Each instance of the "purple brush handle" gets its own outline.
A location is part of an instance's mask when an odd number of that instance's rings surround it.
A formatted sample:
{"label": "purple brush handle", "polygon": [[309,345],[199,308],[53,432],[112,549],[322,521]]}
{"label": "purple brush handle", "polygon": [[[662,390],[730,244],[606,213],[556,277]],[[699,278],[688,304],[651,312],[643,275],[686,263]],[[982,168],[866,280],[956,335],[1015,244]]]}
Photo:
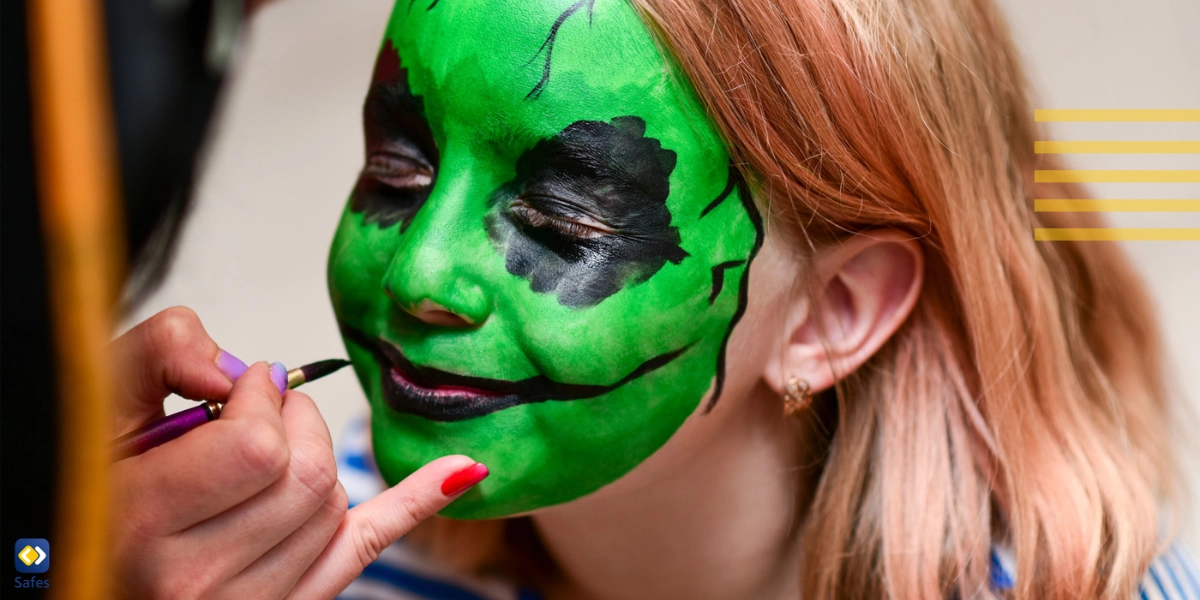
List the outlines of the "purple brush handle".
{"label": "purple brush handle", "polygon": [[222,405],[211,402],[205,402],[199,406],[181,411],[157,420],[141,428],[119,438],[114,443],[114,460],[142,454],[148,450],[175,439],[194,428],[216,418],[219,414]]}

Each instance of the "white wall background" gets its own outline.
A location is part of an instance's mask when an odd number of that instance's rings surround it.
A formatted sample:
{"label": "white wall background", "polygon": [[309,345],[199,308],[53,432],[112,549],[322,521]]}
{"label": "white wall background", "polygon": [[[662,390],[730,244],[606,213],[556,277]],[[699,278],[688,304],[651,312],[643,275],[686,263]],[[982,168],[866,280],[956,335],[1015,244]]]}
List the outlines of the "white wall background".
{"label": "white wall background", "polygon": [[[246,361],[279,360],[292,367],[319,359],[344,356],[324,285],[324,265],[331,236],[362,159],[359,111],[391,2],[387,0],[284,0],[269,6],[256,17],[242,50],[238,74],[229,86],[198,190],[197,202],[181,241],[178,258],[165,285],[134,318],[138,321],[165,307],[180,304],[194,307],[220,345]],[[1200,3],[1195,0],[1001,0],[1040,94],[1039,108],[1200,108]],[[1126,244],[1157,298],[1182,395],[1200,413],[1200,242],[1140,242]],[[1200,139],[1200,123],[1182,124],[1066,124],[1053,130],[1054,139]],[[307,386],[337,438],[351,417],[366,411],[365,401],[353,375],[347,371]],[[1200,156],[1097,156],[1071,157],[1076,168],[1200,168]],[[1097,198],[1200,198],[1200,184],[1108,184],[1092,188]],[[1121,215],[1116,222],[1128,226],[1200,227],[1200,213],[1177,215]],[[1200,507],[1192,502],[1185,542],[1200,556]],[[1200,482],[1200,456],[1183,457],[1192,482]],[[185,407],[174,400],[167,411]]]}

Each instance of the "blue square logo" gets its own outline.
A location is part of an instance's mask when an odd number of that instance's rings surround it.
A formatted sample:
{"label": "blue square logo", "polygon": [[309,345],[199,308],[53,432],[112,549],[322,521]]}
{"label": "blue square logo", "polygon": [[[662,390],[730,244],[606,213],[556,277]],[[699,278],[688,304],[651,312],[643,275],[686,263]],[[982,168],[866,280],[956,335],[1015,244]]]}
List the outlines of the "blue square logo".
{"label": "blue square logo", "polygon": [[23,573],[44,573],[48,571],[50,563],[50,547],[47,539],[35,538],[23,538],[16,541],[14,552],[14,565],[17,571]]}

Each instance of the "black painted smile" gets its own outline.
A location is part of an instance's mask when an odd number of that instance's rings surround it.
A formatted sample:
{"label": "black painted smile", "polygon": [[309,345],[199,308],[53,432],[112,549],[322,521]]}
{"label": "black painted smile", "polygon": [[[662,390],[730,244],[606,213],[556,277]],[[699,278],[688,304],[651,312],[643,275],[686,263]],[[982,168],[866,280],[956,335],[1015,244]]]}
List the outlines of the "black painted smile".
{"label": "black painted smile", "polygon": [[437,421],[458,421],[481,416],[517,405],[549,401],[585,400],[607,394],[628,383],[669,363],[686,351],[691,345],[648,359],[613,385],[574,384],[554,381],[543,375],[513,381],[461,375],[411,363],[393,343],[374,337],[345,324],[339,324],[343,336],[372,352],[380,366],[382,391],[385,402],[391,409]]}

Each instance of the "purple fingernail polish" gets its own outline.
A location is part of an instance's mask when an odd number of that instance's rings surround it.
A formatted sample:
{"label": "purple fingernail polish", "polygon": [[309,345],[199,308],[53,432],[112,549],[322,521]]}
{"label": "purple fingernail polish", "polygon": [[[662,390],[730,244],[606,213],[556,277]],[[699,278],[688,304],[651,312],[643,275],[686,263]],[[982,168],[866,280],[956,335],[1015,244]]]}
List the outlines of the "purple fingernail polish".
{"label": "purple fingernail polish", "polygon": [[277,387],[281,395],[284,394],[287,389],[287,369],[282,363],[276,362],[271,364],[270,369],[270,377],[272,381]]}
{"label": "purple fingernail polish", "polygon": [[231,381],[235,381],[247,370],[248,366],[241,360],[224,350],[221,350],[216,360],[216,364],[219,370],[228,377]]}

